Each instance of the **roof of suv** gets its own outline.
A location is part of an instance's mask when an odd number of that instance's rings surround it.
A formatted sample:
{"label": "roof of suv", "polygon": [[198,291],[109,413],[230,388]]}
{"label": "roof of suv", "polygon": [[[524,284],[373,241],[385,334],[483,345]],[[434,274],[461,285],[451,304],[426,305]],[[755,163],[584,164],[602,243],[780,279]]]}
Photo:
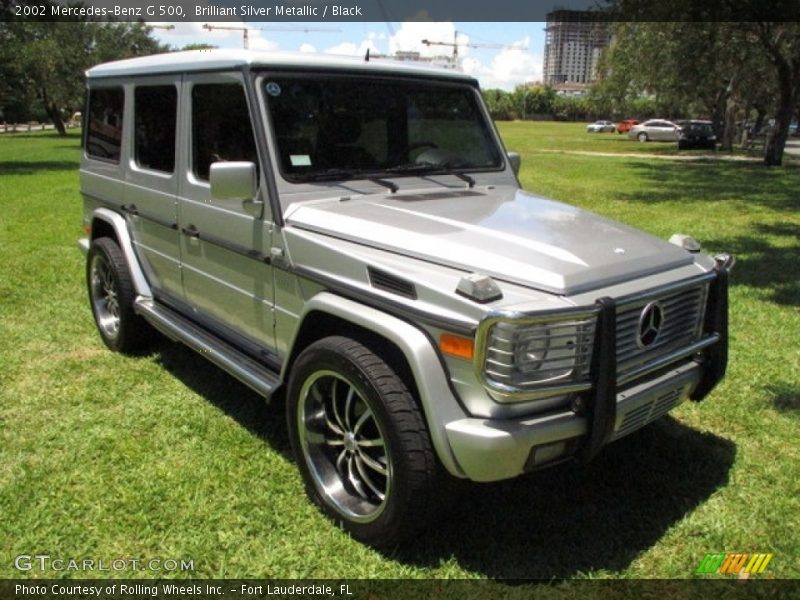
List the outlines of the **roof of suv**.
{"label": "roof of suv", "polygon": [[366,60],[362,58],[303,53],[275,52],[259,52],[247,50],[215,49],[186,51],[160,54],[105,63],[93,67],[85,73],[89,79],[138,75],[151,75],[182,72],[211,71],[240,69],[246,66],[282,68],[297,68],[390,73],[446,78],[468,82],[475,82],[474,78],[456,71],[410,63],[383,59]]}

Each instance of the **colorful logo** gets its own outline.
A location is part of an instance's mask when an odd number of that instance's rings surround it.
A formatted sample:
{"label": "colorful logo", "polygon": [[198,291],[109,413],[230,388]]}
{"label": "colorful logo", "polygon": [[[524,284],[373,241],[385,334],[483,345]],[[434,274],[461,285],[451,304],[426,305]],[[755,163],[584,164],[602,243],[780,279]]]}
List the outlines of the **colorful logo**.
{"label": "colorful logo", "polygon": [[758,574],[763,573],[773,556],[773,553],[708,553],[703,559],[695,572],[697,574],[713,574],[711,573],[742,575]]}

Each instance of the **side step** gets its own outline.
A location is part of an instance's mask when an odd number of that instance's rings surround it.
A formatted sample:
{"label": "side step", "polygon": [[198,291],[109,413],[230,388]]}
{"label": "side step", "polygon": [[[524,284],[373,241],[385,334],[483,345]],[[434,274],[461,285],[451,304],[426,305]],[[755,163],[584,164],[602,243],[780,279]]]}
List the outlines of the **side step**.
{"label": "side step", "polygon": [[139,296],[134,303],[134,310],[158,330],[172,340],[179,341],[196,351],[258,393],[268,398],[280,383],[279,374],[253,359],[164,305],[156,302],[151,298]]}

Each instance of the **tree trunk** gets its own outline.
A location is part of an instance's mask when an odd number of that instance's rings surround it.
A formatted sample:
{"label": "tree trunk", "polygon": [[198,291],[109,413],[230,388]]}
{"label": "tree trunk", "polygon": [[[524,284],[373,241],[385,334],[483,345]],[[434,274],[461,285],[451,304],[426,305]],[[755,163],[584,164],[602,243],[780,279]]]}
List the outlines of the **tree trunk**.
{"label": "tree trunk", "polygon": [[782,93],[780,105],[776,114],[775,126],[770,132],[765,143],[764,158],[764,164],[768,166],[781,166],[793,110],[792,109],[791,95],[784,101]]}
{"label": "tree trunk", "polygon": [[66,136],[67,133],[66,128],[59,110],[55,103],[50,100],[46,90],[40,90],[40,95],[45,109],[55,128],[61,136]]}
{"label": "tree trunk", "polygon": [[763,125],[766,113],[765,109],[760,106],[756,107],[757,114],[756,119],[752,127],[752,132],[757,133],[761,132]]}
{"label": "tree trunk", "polygon": [[736,128],[736,122],[735,118],[736,110],[736,105],[730,94],[726,100],[726,106],[724,118],[722,139],[721,140],[721,150],[728,152],[732,152]]}
{"label": "tree trunk", "polygon": [[67,133],[65,124],[58,109],[55,105],[51,103],[46,107],[48,116],[49,116],[53,123],[55,128],[61,136],[66,136]]}

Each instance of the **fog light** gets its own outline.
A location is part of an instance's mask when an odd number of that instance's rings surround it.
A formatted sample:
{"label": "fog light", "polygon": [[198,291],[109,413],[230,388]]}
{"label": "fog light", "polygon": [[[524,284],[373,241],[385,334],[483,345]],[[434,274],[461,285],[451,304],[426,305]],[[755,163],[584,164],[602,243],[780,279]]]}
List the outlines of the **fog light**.
{"label": "fog light", "polygon": [[533,458],[533,464],[536,466],[552,461],[563,456],[566,450],[566,442],[559,442],[538,446],[534,449]]}

